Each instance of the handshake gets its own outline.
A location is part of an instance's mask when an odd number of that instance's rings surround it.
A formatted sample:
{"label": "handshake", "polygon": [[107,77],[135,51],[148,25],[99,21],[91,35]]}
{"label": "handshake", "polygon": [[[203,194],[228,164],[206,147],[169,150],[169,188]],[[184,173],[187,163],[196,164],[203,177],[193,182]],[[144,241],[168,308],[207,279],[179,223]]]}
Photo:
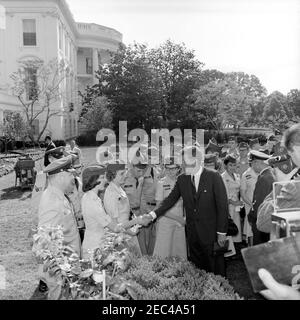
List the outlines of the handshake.
{"label": "handshake", "polygon": [[137,217],[136,216],[136,220],[137,224],[138,224],[142,226],[148,226],[153,220],[152,216],[149,214],[143,214],[145,215],[141,215]]}

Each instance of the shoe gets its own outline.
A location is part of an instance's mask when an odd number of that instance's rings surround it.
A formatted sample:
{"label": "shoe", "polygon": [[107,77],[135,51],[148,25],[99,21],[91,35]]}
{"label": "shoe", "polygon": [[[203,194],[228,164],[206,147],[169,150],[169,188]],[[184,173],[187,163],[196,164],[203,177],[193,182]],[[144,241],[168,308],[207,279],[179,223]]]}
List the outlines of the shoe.
{"label": "shoe", "polygon": [[47,285],[44,281],[40,280],[38,288],[39,290],[39,292],[44,293],[48,291],[48,289]]}

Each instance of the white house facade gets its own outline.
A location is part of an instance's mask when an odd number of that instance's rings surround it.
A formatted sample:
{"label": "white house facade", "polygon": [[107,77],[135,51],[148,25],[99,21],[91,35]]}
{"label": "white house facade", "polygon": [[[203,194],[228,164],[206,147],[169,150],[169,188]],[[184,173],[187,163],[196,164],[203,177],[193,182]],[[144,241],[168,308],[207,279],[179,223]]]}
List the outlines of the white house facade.
{"label": "white house facade", "polygon": [[[80,111],[80,102],[77,92],[96,82],[95,73],[99,65],[109,62],[110,56],[108,51],[116,51],[122,41],[122,34],[111,28],[92,23],[76,23],[65,0],[0,0],[1,13],[0,20],[0,125],[3,121],[6,112],[11,111],[21,112],[22,108],[17,98],[12,95],[11,88],[12,83],[11,74],[17,70],[20,62],[34,59],[38,59],[46,63],[54,59],[64,59],[74,76],[65,80],[61,90],[69,93],[51,106],[51,110],[58,111],[63,111],[50,119],[44,134],[50,134],[54,140],[59,139],[66,140],[78,136],[78,119]],[[45,117],[43,113],[35,122],[35,134],[38,135],[45,122]]]}

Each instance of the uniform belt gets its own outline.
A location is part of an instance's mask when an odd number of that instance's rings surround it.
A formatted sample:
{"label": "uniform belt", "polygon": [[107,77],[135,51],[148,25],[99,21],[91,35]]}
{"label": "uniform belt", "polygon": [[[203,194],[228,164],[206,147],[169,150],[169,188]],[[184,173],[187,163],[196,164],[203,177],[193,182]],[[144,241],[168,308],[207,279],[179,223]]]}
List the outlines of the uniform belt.
{"label": "uniform belt", "polygon": [[130,210],[136,210],[140,209],[139,205],[138,207],[135,207]]}
{"label": "uniform belt", "polygon": [[156,206],[156,203],[148,202],[147,201],[147,205]]}

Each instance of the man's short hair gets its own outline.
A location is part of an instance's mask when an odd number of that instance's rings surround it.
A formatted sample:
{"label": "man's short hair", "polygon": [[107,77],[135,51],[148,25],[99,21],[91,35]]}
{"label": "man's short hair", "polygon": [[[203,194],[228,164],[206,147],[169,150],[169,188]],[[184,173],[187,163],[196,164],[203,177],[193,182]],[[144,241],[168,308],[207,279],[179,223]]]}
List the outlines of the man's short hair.
{"label": "man's short hair", "polygon": [[45,140],[52,140],[51,136],[50,135],[46,135],[45,138]]}
{"label": "man's short hair", "polygon": [[300,124],[296,124],[291,127],[287,129],[284,133],[283,140],[283,144],[287,150],[292,151],[293,146],[296,145],[300,145]]}

